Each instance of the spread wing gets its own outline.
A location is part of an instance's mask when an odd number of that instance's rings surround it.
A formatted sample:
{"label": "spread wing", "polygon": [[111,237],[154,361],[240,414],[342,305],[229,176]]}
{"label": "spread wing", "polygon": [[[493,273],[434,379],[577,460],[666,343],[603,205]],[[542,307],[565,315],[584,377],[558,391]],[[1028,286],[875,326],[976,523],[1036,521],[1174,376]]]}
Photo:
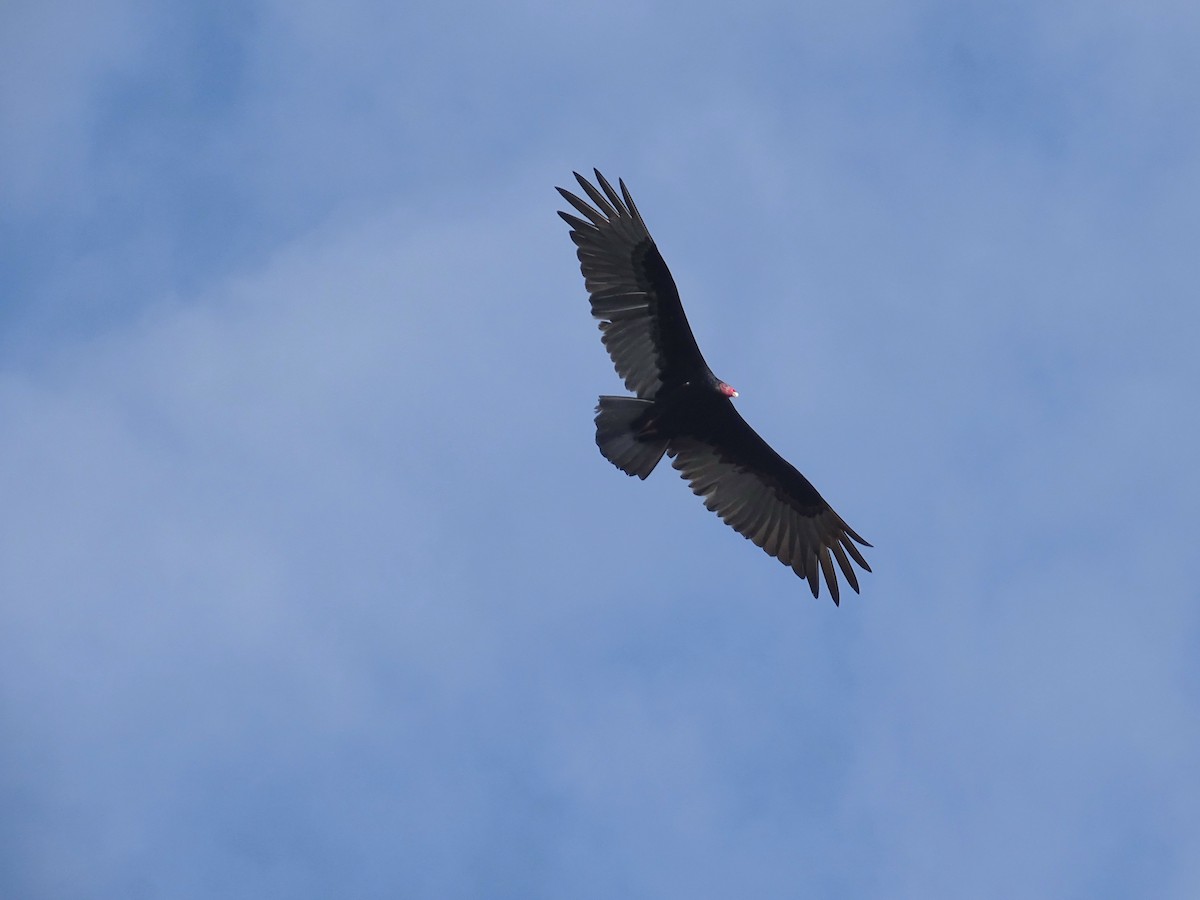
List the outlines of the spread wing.
{"label": "spread wing", "polygon": [[653,399],[663,384],[681,383],[708,371],[685,316],[675,284],[623,181],[619,181],[620,193],[595,169],[598,188],[576,172],[575,177],[593,205],[559,187],[560,194],[583,218],[562,211],[558,214],[569,224],[590,299],[592,314],[599,322],[603,341],[624,384],[641,399]]}
{"label": "spread wing", "polygon": [[818,597],[822,574],[835,604],[839,603],[839,588],[834,561],[855,593],[860,589],[851,560],[867,572],[871,570],[855,543],[872,546],[849,527],[802,474],[781,457],[750,427],[727,399],[715,404],[702,421],[695,422],[689,434],[671,440],[668,450],[674,465],[711,510],[734,529],[807,580],[814,597]]}

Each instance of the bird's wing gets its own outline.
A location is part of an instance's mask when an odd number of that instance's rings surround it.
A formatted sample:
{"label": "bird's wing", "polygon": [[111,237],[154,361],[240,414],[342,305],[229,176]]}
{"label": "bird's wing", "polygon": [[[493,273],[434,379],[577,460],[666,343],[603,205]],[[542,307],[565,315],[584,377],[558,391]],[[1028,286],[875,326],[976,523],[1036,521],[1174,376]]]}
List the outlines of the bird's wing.
{"label": "bird's wing", "polygon": [[871,546],[843,521],[806,478],[778,454],[747,424],[730,402],[722,400],[696,428],[704,432],[671,439],[669,450],[675,467],[689,483],[694,493],[705,498],[705,506],[738,532],[807,580],[814,597],[818,596],[822,573],[835,604],[839,603],[839,588],[834,561],[855,593],[860,590],[851,560],[867,571],[871,570],[855,543]]}
{"label": "bird's wing", "polygon": [[592,315],[599,321],[603,341],[624,384],[641,399],[653,399],[660,388],[678,372],[681,381],[707,369],[683,310],[676,286],[623,181],[619,181],[620,193],[595,169],[598,188],[576,172],[575,177],[593,205],[559,187],[560,194],[583,218],[562,211],[558,213],[570,226],[591,304]]}

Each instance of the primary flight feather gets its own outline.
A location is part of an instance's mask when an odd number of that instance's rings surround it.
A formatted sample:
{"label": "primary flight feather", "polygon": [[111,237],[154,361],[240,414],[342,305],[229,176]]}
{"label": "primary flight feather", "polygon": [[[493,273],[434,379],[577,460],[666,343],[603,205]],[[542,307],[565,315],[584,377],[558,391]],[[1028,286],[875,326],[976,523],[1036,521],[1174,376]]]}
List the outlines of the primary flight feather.
{"label": "primary flight feather", "polygon": [[579,215],[558,212],[570,227],[591,305],[617,372],[634,396],[600,396],[596,412],[596,442],[602,454],[620,470],[645,480],[665,454],[711,510],[734,529],[806,579],[814,597],[819,596],[822,575],[835,604],[839,603],[839,585],[835,565],[856,593],[860,586],[852,563],[871,571],[857,545],[871,546],[843,521],[801,473],[775,452],[742,418],[731,402],[738,392],[714,376],[701,354],[683,310],[674,281],[623,181],[619,181],[619,192],[595,169],[596,186],[575,172],[575,178],[591,203],[559,187],[558,191]]}

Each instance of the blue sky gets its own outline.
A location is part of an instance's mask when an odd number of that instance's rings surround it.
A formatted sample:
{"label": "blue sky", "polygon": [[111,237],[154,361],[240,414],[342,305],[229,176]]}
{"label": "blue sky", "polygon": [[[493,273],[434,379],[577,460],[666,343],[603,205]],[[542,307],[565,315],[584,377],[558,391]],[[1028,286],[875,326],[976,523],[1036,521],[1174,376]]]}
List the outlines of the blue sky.
{"label": "blue sky", "polygon": [[[38,898],[221,897],[1192,897],[1200,895],[1200,597],[1194,574],[1200,433],[1196,413],[1200,205],[1200,13],[1183,3],[749,3],[730,8],[649,4],[155,4],[8,3],[0,18],[0,600],[0,896]],[[669,469],[640,484],[607,465],[591,440],[594,397],[620,388],[597,336],[553,187],[594,165],[627,181],[676,278],[708,362],[742,393],[738,408],[875,547],[862,592],[836,608],[712,517]]]}

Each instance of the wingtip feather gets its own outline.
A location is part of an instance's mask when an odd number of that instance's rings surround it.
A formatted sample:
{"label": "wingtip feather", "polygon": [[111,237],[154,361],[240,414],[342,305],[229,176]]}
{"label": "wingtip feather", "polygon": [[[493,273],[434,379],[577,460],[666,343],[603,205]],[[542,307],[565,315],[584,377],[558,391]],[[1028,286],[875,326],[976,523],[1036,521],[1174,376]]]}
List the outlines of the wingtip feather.
{"label": "wingtip feather", "polygon": [[835,605],[840,605],[840,598],[838,581],[834,570],[830,552],[828,546],[823,546],[819,554],[821,569]]}
{"label": "wingtip feather", "polygon": [[611,204],[619,211],[623,209],[624,205],[619,194],[614,189],[611,184],[598,169],[594,169],[596,178]]}

